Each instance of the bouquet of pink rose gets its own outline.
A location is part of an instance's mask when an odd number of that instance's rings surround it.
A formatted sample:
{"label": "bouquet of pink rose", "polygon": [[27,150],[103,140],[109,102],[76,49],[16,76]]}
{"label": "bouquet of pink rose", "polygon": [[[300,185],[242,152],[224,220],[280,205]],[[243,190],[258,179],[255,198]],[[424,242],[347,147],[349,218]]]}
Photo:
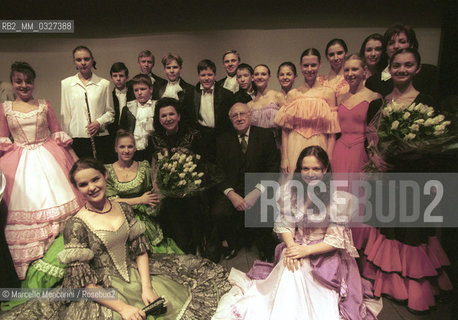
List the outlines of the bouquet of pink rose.
{"label": "bouquet of pink rose", "polygon": [[389,158],[399,158],[428,153],[441,152],[446,149],[448,145],[455,137],[449,133],[449,126],[452,121],[445,120],[445,116],[441,114],[437,115],[434,108],[421,104],[417,104],[405,105],[394,102],[387,102],[378,115],[378,121],[377,138],[370,140],[367,149],[370,161],[363,169],[367,172],[380,172],[387,171],[391,166],[389,162]]}
{"label": "bouquet of pink rose", "polygon": [[162,195],[167,197],[182,198],[193,195],[194,194],[202,189],[202,178],[205,173],[196,171],[197,167],[197,163],[201,156],[197,154],[192,155],[177,149],[173,154],[169,154],[168,151],[159,152],[157,155],[157,165],[158,171],[156,179],[156,183],[160,190]]}

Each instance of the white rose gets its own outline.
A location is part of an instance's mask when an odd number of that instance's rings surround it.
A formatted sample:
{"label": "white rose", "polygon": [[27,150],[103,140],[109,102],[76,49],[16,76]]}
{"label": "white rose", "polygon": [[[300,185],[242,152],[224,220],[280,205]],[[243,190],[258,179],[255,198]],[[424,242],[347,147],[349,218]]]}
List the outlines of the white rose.
{"label": "white rose", "polygon": [[415,110],[414,109],[415,105],[413,104],[412,104],[406,109],[411,112]]}
{"label": "white rose", "polygon": [[411,133],[407,134],[404,138],[404,140],[413,140],[416,136],[415,134]]}
{"label": "white rose", "polygon": [[427,116],[430,117],[434,114],[434,110],[431,110],[427,112]]}
{"label": "white rose", "polygon": [[201,172],[197,174],[199,175],[198,176],[199,178],[204,176],[204,174],[205,173]]}
{"label": "white rose", "polygon": [[444,121],[442,124],[442,125],[447,126],[451,124],[451,121]]}
{"label": "white rose", "polygon": [[197,160],[200,160],[201,158],[202,157],[198,154],[195,155],[195,156]]}
{"label": "white rose", "polygon": [[406,120],[410,117],[410,113],[409,112],[405,112],[403,116],[403,119]]}
{"label": "white rose", "polygon": [[190,162],[192,160],[192,156],[190,155],[186,158],[186,162]]}
{"label": "white rose", "polygon": [[419,131],[419,125],[418,124],[414,124],[409,128],[413,131]]}
{"label": "white rose", "polygon": [[436,136],[442,135],[444,132],[445,131],[435,131],[434,134]]}
{"label": "white rose", "polygon": [[424,122],[424,126],[429,126],[433,124],[432,122],[433,122],[431,118],[429,118]]}
{"label": "white rose", "polygon": [[183,171],[185,173],[189,171],[189,168],[187,167],[185,167]]}
{"label": "white rose", "polygon": [[195,181],[194,182],[195,185],[199,185],[203,182],[202,181],[201,179],[199,179]]}
{"label": "white rose", "polygon": [[422,124],[426,121],[423,119],[418,119],[413,122],[415,123]]}
{"label": "white rose", "polygon": [[445,118],[445,116],[441,114],[440,114],[437,116],[435,117],[439,119],[439,122],[443,121]]}
{"label": "white rose", "polygon": [[182,180],[184,178],[186,174],[184,173],[180,173],[179,176]]}
{"label": "white rose", "polygon": [[399,121],[396,120],[392,122],[391,128],[392,130],[396,130],[399,126],[400,122],[399,124]]}
{"label": "white rose", "polygon": [[186,185],[186,181],[184,180],[180,180],[180,182],[182,185]]}
{"label": "white rose", "polygon": [[165,157],[161,154],[163,153],[158,152],[160,153],[157,153],[158,160],[161,160]]}
{"label": "white rose", "polygon": [[192,172],[192,177],[195,177],[197,174],[197,172]]}
{"label": "white rose", "polygon": [[190,169],[189,167],[189,172],[193,172],[197,166],[195,165],[193,165]]}

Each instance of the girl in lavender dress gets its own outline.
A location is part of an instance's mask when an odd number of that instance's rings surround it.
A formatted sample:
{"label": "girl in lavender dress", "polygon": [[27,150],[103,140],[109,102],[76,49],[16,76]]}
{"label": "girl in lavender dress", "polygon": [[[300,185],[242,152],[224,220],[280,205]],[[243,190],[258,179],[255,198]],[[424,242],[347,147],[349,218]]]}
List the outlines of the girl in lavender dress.
{"label": "girl in lavender dress", "polygon": [[342,68],[345,56],[348,50],[345,41],[341,39],[332,39],[327,45],[325,50],[326,56],[330,64],[331,69],[327,75],[320,75],[317,80],[320,84],[329,87],[334,90],[337,96],[348,92],[349,88],[348,83],[345,81]]}
{"label": "girl in lavender dress", "polygon": [[[374,319],[381,309],[381,300],[373,299],[370,283],[360,277],[354,257],[358,256],[348,226],[351,217],[357,210],[357,198],[343,191],[329,192],[329,175],[331,168],[326,152],[320,146],[311,146],[301,152],[296,165],[297,177],[282,186],[277,195],[277,205],[280,212],[273,229],[283,241],[276,249],[274,264],[257,264],[247,275],[233,268],[228,279],[234,286],[221,300],[213,319],[327,319]],[[327,208],[325,218],[318,222],[317,218],[319,210],[305,191],[299,193],[298,189],[307,190],[308,185],[316,185],[323,182],[328,190],[316,195]]]}
{"label": "girl in lavender dress", "polygon": [[268,84],[271,77],[271,73],[269,68],[267,65],[259,64],[254,69],[254,82],[257,88],[257,93],[255,98],[247,104],[252,112],[252,125],[265,128],[272,128],[278,147],[280,144],[280,135],[274,120],[277,113],[280,108],[284,103],[284,96],[280,93],[276,91],[268,89]]}

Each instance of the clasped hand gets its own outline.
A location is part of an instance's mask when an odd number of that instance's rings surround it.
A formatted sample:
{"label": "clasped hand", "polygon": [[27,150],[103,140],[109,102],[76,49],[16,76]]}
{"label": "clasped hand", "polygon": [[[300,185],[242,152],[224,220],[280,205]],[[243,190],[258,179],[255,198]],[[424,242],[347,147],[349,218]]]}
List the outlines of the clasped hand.
{"label": "clasped hand", "polygon": [[256,188],[249,193],[244,198],[234,191],[230,191],[227,196],[236,210],[240,211],[244,211],[251,208],[256,202],[258,199],[261,193],[259,189]]}
{"label": "clasped hand", "polygon": [[284,265],[289,269],[287,270],[293,271],[298,270],[301,265],[302,267],[303,259],[303,258],[307,257],[309,254],[307,246],[303,246],[298,244],[295,244],[291,246],[287,248],[286,247],[284,258]]}

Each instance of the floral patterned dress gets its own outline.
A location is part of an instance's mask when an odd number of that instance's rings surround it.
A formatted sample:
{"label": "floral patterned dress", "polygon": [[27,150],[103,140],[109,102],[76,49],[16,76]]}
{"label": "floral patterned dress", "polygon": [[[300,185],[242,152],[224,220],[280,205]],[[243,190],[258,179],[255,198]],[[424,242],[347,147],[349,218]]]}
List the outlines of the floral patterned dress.
{"label": "floral patterned dress", "polygon": [[[117,290],[119,298],[129,304],[140,308],[144,306],[141,297],[141,286],[136,261],[136,257],[150,250],[144,234],[145,225],[136,219],[130,206],[124,203],[118,203],[126,219],[116,232],[95,229],[87,223],[85,216],[79,213],[68,222],[64,230],[65,250],[59,254],[59,259],[67,266],[62,288],[83,288],[90,284],[95,284],[104,288],[113,288]],[[149,256],[151,280],[153,288],[159,296],[164,296],[168,302],[167,313],[158,319],[210,319],[216,308],[220,296],[230,288],[224,268],[207,260],[187,255],[153,254]],[[97,320],[122,319],[118,313],[92,300],[86,299],[75,301],[50,301],[34,299],[14,309],[0,315],[1,319],[74,319]]]}

